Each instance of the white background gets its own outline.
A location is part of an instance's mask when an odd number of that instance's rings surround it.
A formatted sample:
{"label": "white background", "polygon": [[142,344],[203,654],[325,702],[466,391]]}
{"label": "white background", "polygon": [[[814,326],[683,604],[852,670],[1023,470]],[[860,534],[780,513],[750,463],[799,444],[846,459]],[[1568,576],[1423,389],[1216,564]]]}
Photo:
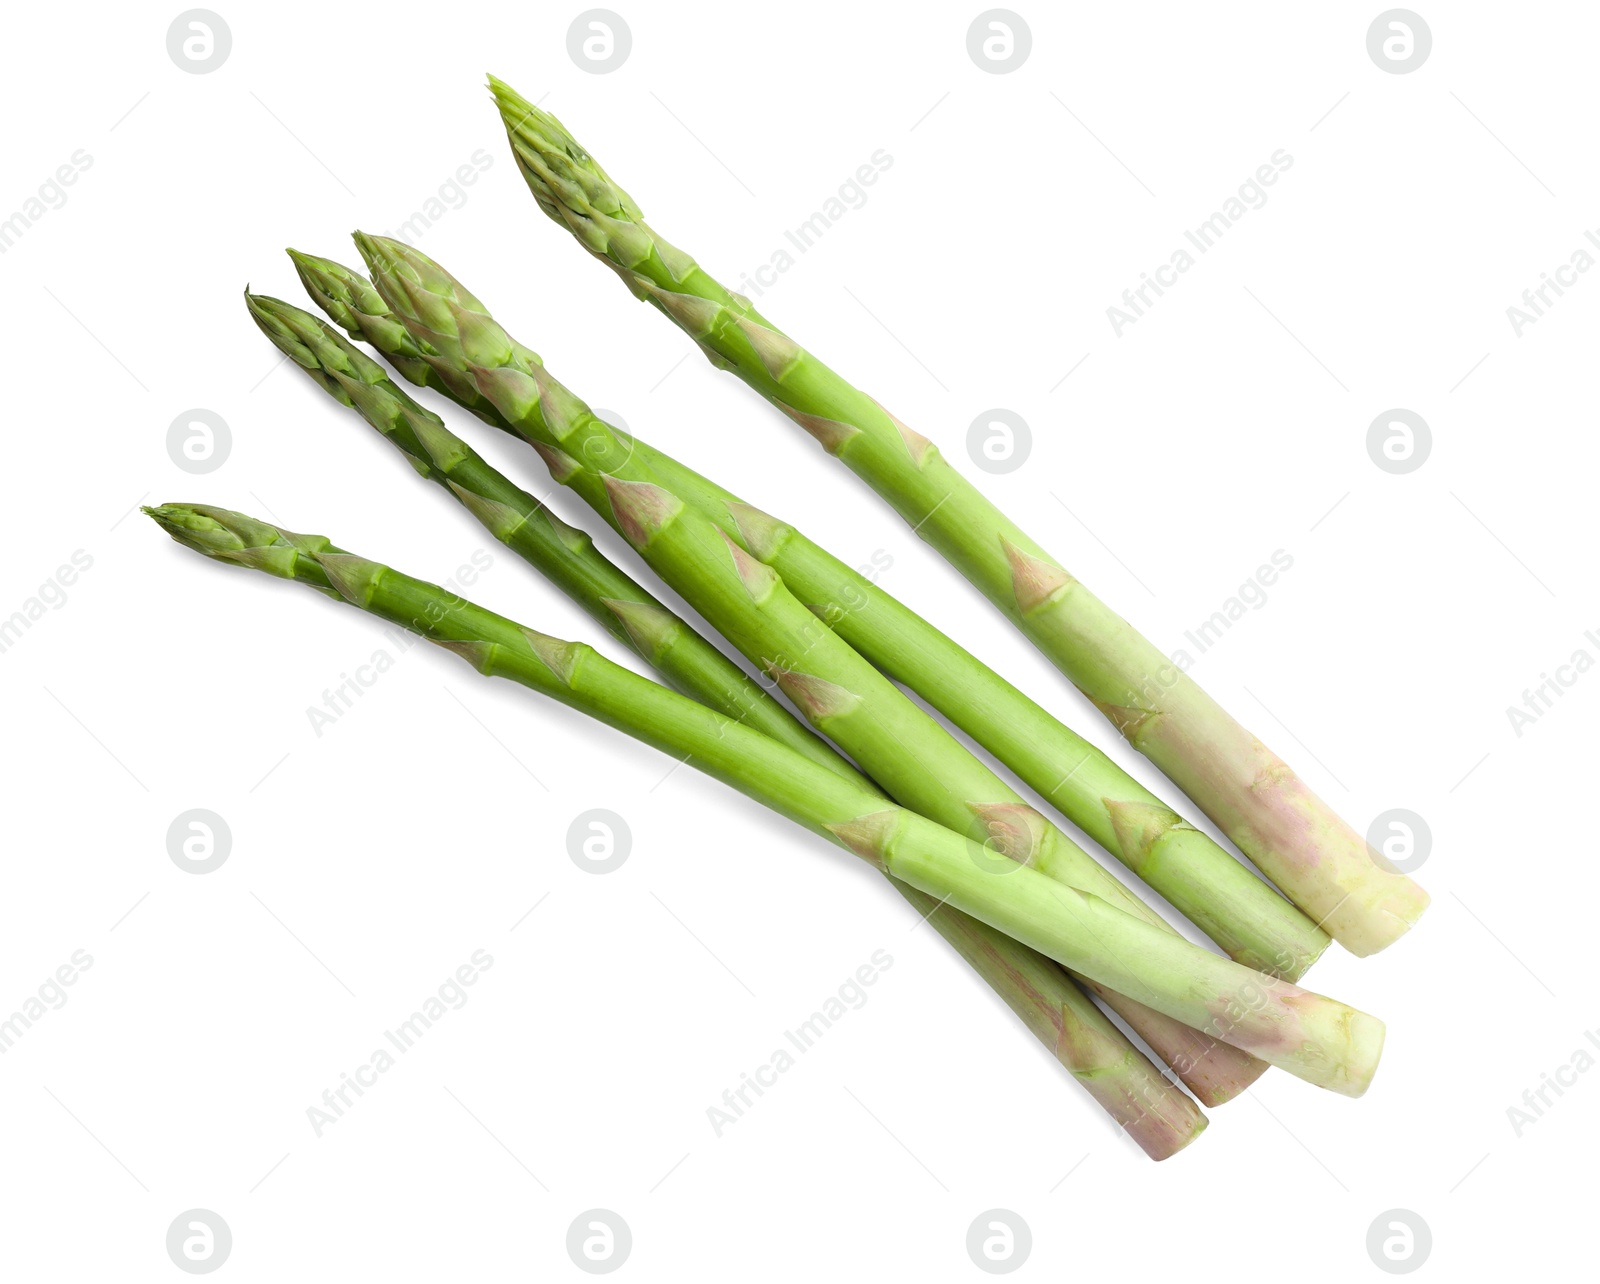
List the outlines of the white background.
{"label": "white background", "polygon": [[[4,1275],[15,1280],[183,1279],[163,1248],[169,1223],[191,1207],[220,1213],[235,1240],[219,1279],[581,1279],[564,1246],[574,1216],[600,1206],[627,1220],[633,1278],[982,1278],[963,1245],[977,1213],[1004,1207],[1030,1225],[1029,1277],[1381,1279],[1365,1237],[1385,1209],[1420,1214],[1434,1238],[1422,1275],[1459,1281],[1587,1261],[1600,1072],[1583,1075],[1519,1138],[1506,1114],[1595,1028],[1592,671],[1519,737],[1505,712],[1600,629],[1592,566],[1597,272],[1517,337],[1505,313],[1597,227],[1592,5],[1426,7],[1433,54],[1411,75],[1380,71],[1364,44],[1379,5],[1022,6],[1034,47],[1014,74],[986,74],[965,49],[977,5],[623,3],[633,54],[608,76],[574,66],[565,33],[581,6],[217,3],[234,43],[220,70],[186,75],[163,43],[178,7],[135,3],[9,13],[3,214],[82,148],[93,164],[0,258],[10,474],[0,617],[22,608],[78,549],[94,564],[2,655],[11,828],[0,964],[0,1013],[20,1006],[77,949],[94,964],[0,1059]],[[1191,671],[1360,828],[1392,806],[1425,816],[1435,844],[1419,874],[1435,904],[1415,933],[1371,960],[1330,950],[1309,983],[1388,1020],[1386,1061],[1360,1102],[1271,1073],[1177,1158],[1153,1166],[1117,1133],[1007,1011],[867,868],[653,753],[422,647],[399,655],[370,620],[293,587],[211,566],[167,541],[132,506],[191,499],[262,514],[437,580],[491,543],[474,523],[276,355],[244,315],[243,284],[302,303],[283,245],[357,262],[347,231],[396,229],[482,148],[493,165],[416,243],[456,272],[575,391],[854,562],[892,557],[884,582],[1163,792],[1171,793],[1041,658],[874,497],[587,258],[539,213],[515,171],[481,77],[489,69],[560,114],[670,237],[735,286],[880,148],[893,167],[757,304],[961,461],[967,426],[988,407],[1013,409],[1033,428],[1032,457],[985,490],[1163,648],[1175,649],[1279,548],[1295,565]],[[719,1139],[705,1111],[879,948],[895,963],[850,1015]],[[305,1113],[478,948],[495,964],[427,1038],[318,1139]],[[1120,338],[1105,313],[1279,148],[1294,165],[1223,241]],[[595,638],[587,619],[496,545],[475,597],[547,632]],[[633,854],[606,877],[580,871],[564,848],[573,816],[602,805],[627,818]],[[1367,456],[1368,424],[1394,406],[1428,421],[1434,450],[1417,472],[1389,476]],[[234,843],[222,868],[197,877],[168,859],[168,824],[197,806],[224,816]],[[216,472],[194,477],[168,458],[168,425],[191,407],[222,416],[233,448]],[[315,735],[306,709],[380,647],[398,661],[337,724]],[[541,494],[538,461],[447,410],[453,425]]]}

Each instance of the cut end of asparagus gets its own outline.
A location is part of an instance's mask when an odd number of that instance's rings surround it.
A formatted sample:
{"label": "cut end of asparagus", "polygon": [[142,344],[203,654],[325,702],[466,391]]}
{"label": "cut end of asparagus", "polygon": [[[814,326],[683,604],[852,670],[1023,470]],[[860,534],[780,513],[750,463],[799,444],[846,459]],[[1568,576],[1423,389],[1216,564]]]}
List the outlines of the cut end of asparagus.
{"label": "cut end of asparagus", "polygon": [[[1343,946],[1358,957],[1367,957],[1390,946],[1411,930],[1431,903],[1430,893],[1406,876],[1397,872],[1391,873],[1378,867],[1383,877],[1372,880],[1381,883],[1381,890],[1368,889],[1367,904],[1358,919],[1353,914],[1347,922],[1341,909],[1329,918],[1330,925],[1338,918],[1338,930],[1329,929]],[[1380,855],[1374,863],[1386,863]]]}
{"label": "cut end of asparagus", "polygon": [[1210,1030],[1222,1039],[1314,1085],[1352,1098],[1365,1093],[1379,1065],[1386,1030],[1382,1020],[1334,999],[1264,976],[1217,1001]]}
{"label": "cut end of asparagus", "polygon": [[1357,957],[1364,957],[1386,948],[1411,930],[1431,904],[1431,896],[1425,889],[1400,870],[1381,852],[1345,826],[1349,842],[1365,851],[1366,863],[1353,862],[1354,877],[1344,883],[1350,894],[1327,915],[1330,934]]}
{"label": "cut end of asparagus", "polygon": [[1180,1151],[1202,1133],[1208,1124],[1203,1111],[1124,1037],[1055,963],[937,898],[891,877],[891,884],[914,906],[923,919],[958,951],[1056,1057],[1073,1078],[1117,1122],[1151,1159],[1161,1161]]}
{"label": "cut end of asparagus", "polygon": [[1174,1101],[1163,1102],[1160,1109],[1153,1106],[1146,1109],[1135,1126],[1125,1129],[1150,1159],[1160,1162],[1170,1158],[1190,1145],[1209,1127],[1209,1119],[1197,1106],[1191,1110]]}
{"label": "cut end of asparagus", "polygon": [[1351,1074],[1344,1088],[1335,1089],[1351,1097],[1359,1097],[1367,1091],[1380,1061],[1386,1040],[1386,1025],[1382,1020],[1357,1010],[1351,1025],[1351,1042],[1353,1050],[1351,1061]]}
{"label": "cut end of asparagus", "polygon": [[1387,1035],[1383,1020],[1323,996],[1291,987],[1284,1003],[1299,1020],[1284,1028],[1277,1048],[1266,1050],[1276,1064],[1317,1086],[1355,1099],[1367,1092],[1379,1064]]}
{"label": "cut end of asparagus", "polygon": [[1082,1022],[1064,1022],[1054,1053],[1084,1089],[1106,1110],[1150,1158],[1161,1162],[1192,1143],[1210,1123],[1195,1102],[1171,1085],[1142,1055],[1124,1045],[1123,1041]]}
{"label": "cut end of asparagus", "polygon": [[[1247,819],[1254,828],[1242,836],[1241,849],[1325,932],[1359,958],[1387,948],[1412,928],[1431,902],[1428,892],[1399,870],[1321,800],[1285,763],[1257,744],[1255,771],[1249,788],[1253,810],[1246,818],[1238,811],[1223,813],[1229,819]],[[1159,718],[1139,730],[1142,738],[1167,734]]]}
{"label": "cut end of asparagus", "polygon": [[1203,1106],[1216,1108],[1236,1098],[1269,1068],[1266,1062],[1216,1038],[1102,986],[1092,984],[1091,988],[1112,1010],[1135,1027],[1161,1061],[1167,1063]]}

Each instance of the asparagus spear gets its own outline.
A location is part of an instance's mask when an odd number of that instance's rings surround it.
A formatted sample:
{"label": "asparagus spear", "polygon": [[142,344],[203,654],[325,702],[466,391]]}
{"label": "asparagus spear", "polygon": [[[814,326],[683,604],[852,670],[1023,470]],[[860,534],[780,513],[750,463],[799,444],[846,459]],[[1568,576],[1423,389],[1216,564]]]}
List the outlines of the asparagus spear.
{"label": "asparagus spear", "polygon": [[[1194,921],[1237,962],[1296,981],[1327,946],[1328,937],[1200,831],[1186,822],[1108,758],[991,669],[862,575],[833,557],[791,526],[759,512],[637,437],[630,439],[647,466],[783,579],[788,586],[866,659],[923,697]],[[346,266],[290,251],[307,289],[335,322],[373,345],[411,382],[444,391],[494,427],[512,429],[481,395],[470,403],[442,381],[369,282]]]}
{"label": "asparagus spear", "polygon": [[936,899],[948,902],[999,931],[1191,1025],[1227,1025],[1227,1037],[1313,1084],[1356,1097],[1366,1090],[1381,1052],[1383,1024],[1367,1013],[1244,968],[1021,864],[998,873],[974,841],[901,807],[758,732],[606,660],[591,648],[530,630],[444,590],[342,549],[320,536],[295,534],[243,515],[199,505],[166,505],[145,511],[179,542],[211,558],[301,582],[417,633],[460,655],[485,675],[508,677],[691,764]]}
{"label": "asparagus spear", "polygon": [[[401,451],[423,477],[438,481],[495,535],[547,577],[686,695],[821,762],[864,790],[876,788],[792,718],[718,651],[604,558],[583,533],[566,526],[486,462],[433,415],[388,380],[382,369],[310,314],[281,301],[246,292],[250,314],[268,338],[337,401],[354,409]],[[1206,1126],[1205,1117],[1189,1098],[1167,1081],[1054,962],[970,917],[890,877],[891,884],[952,944],[1149,1156],[1163,1160],[1193,1140]],[[780,719],[784,736],[766,729]]]}
{"label": "asparagus spear", "polygon": [[619,275],[635,296],[652,303],[694,339],[714,365],[737,374],[850,467],[1017,625],[1139,750],[1152,760],[1298,905],[1350,951],[1362,956],[1381,950],[1409,929],[1429,904],[1426,892],[1382,858],[1284,763],[1125,621],[1105,606],[952,467],[935,447],[793,340],[645,224],[639,208],[554,118],[493,77],[490,85],[523,176],[541,208]]}
{"label": "asparagus spear", "polygon": [[[726,537],[709,519],[674,495],[584,403],[550,376],[537,355],[513,341],[474,297],[426,255],[402,243],[357,232],[356,239],[377,288],[445,383],[478,392],[541,454],[555,479],[574,490],[746,658],[767,672],[818,731],[836,742],[898,801],[947,826],[993,844],[1005,859],[1028,863],[1171,932],[1170,925],[1043,817],[795,599],[779,577]],[[1120,996],[1097,990],[1162,1056],[1206,1104],[1221,1104],[1265,1069],[1259,1061],[1234,1055],[1213,1039],[1175,1026]]]}
{"label": "asparagus spear", "polygon": [[[500,413],[470,385],[445,385],[421,356],[421,350],[409,336],[384,323],[391,312],[362,276],[336,263],[291,251],[311,296],[354,337],[368,338],[412,383],[440,390],[493,426],[515,432]],[[976,965],[990,983],[1015,1009],[1018,999],[1039,1007],[1026,1021],[1038,1033],[1056,1030],[1047,1042],[1076,1076],[1093,1076],[1103,1090],[1116,1092],[1122,1100],[1140,1100],[1143,1093],[1129,1094],[1096,1066],[1084,1067],[1075,1059],[1088,1055],[1092,1061],[1104,1062],[1105,1031],[1092,1028],[1099,1011],[1076,1009],[1083,997],[1070,982],[1058,977],[1054,985],[1066,985],[1068,1003],[1051,997],[1056,990],[1029,979],[1016,991],[1012,979],[1029,973],[1014,960],[1007,960],[995,976],[981,962],[1002,947],[992,943],[973,956],[958,938],[960,927],[953,931],[935,921],[942,934]],[[1256,1077],[1262,1064],[1210,1039],[1198,1039],[1184,1026],[1127,999],[1090,986],[1132,1022],[1163,1060],[1177,1069],[1186,1085],[1207,1105],[1220,1105],[1233,1097]],[[1288,968],[1265,969],[1293,980]],[[1126,1043],[1120,1032],[1111,1027],[1117,1043]],[[1149,1150],[1144,1139],[1135,1132],[1135,1139]]]}

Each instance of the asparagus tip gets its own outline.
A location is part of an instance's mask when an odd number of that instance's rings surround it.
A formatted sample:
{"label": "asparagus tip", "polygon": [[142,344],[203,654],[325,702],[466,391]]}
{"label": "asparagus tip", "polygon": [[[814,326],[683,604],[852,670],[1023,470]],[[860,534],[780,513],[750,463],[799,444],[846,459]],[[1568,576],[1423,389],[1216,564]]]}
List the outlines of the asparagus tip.
{"label": "asparagus tip", "polygon": [[312,313],[274,297],[247,292],[245,297],[248,310],[258,327],[272,343],[343,405],[361,409],[369,398],[381,396],[375,391],[380,384],[386,386],[381,400],[394,401],[398,391],[388,387],[384,369],[351,344],[340,333]]}
{"label": "asparagus tip", "polygon": [[351,231],[351,238],[365,259],[370,255],[380,253],[383,248],[395,244],[387,238],[369,234],[358,228]]}
{"label": "asparagus tip", "polygon": [[[509,138],[520,171],[546,215],[566,223],[569,215],[586,222],[597,213],[637,221],[643,217],[634,201],[614,183],[595,160],[554,115],[539,108],[506,83],[491,75],[488,86]],[[603,239],[605,232],[593,228],[590,233]],[[597,243],[589,248],[604,252]]]}
{"label": "asparagus tip", "polygon": [[509,111],[525,112],[530,115],[540,111],[508,83],[492,73],[485,73],[488,88],[503,116]]}
{"label": "asparagus tip", "polygon": [[282,311],[290,306],[273,297],[254,293],[247,282],[243,292],[243,296],[247,309],[258,324],[264,327],[269,319],[275,318]]}
{"label": "asparagus tip", "polygon": [[286,252],[294,264],[298,277],[310,297],[335,323],[355,337],[372,338],[368,324],[390,312],[379,293],[361,273],[333,260],[288,248]]}
{"label": "asparagus tip", "polygon": [[141,505],[141,512],[152,519],[163,531],[176,541],[201,552],[207,552],[207,549],[194,542],[189,529],[192,507],[187,505],[165,503],[155,506]]}
{"label": "asparagus tip", "polygon": [[504,81],[491,74],[487,76],[489,89],[504,123],[513,141],[536,146],[542,151],[547,147],[557,147],[575,162],[593,164],[587,154],[555,116],[537,106]]}
{"label": "asparagus tip", "polygon": [[142,506],[142,511],[156,522],[174,540],[204,555],[222,560],[236,560],[236,555],[252,548],[259,548],[285,542],[281,533],[275,528],[239,513],[206,505],[182,503],[164,503],[156,506]]}
{"label": "asparagus tip", "polygon": [[388,293],[397,285],[421,286],[423,293],[455,297],[477,311],[488,311],[443,268],[429,256],[402,241],[383,236],[375,236],[356,229],[352,237],[368,269],[373,283],[389,305],[394,308],[397,302]]}

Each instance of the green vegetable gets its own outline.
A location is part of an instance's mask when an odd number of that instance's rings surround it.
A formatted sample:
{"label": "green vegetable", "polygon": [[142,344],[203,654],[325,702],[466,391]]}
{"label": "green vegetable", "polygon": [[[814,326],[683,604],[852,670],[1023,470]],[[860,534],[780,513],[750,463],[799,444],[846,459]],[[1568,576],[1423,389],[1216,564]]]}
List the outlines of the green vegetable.
{"label": "green vegetable", "polygon": [[1124,620],[1106,607],[944,460],[935,447],[760,315],[747,299],[728,290],[646,224],[637,206],[557,121],[496,79],[490,83],[521,172],[541,208],[617,274],[636,296],[652,303],[694,339],[716,367],[732,371],[794,420],[877,491],[915,530],[992,600],[1078,687],[1133,745],[1159,766],[1294,902],[1351,951],[1362,956],[1383,948],[1408,930],[1428,905],[1427,893],[1381,858],[1280,760]]}
{"label": "green vegetable", "polygon": [[[702,510],[747,551],[777,571],[786,584],[860,654],[924,698],[1171,902],[1235,959],[1257,969],[1297,981],[1327,945],[1329,938],[1207,836],[1183,820],[1112,761],[991,669],[862,575],[833,557],[791,526],[768,517],[638,438],[630,438],[642,461],[679,495]],[[291,252],[312,297],[354,337],[366,338],[410,381],[452,394],[368,280],[340,264]],[[480,397],[466,408],[497,427],[512,431],[490,402]]]}
{"label": "green vegetable", "polygon": [[[273,298],[245,293],[250,313],[264,334],[333,398],[356,411],[404,454],[420,476],[438,481],[490,530],[689,697],[798,751],[867,791],[876,788],[796,721],[719,652],[601,555],[584,533],[569,527],[488,464],[432,414],[388,380],[383,370],[311,314]],[[1188,1097],[1168,1082],[1054,962],[970,917],[892,878],[891,882],[1002,997],[1075,1077],[1153,1159],[1166,1158],[1204,1131],[1205,1117]]]}
{"label": "green vegetable", "polygon": [[1367,1088],[1381,1051],[1383,1023],[1343,1004],[1253,972],[1021,864],[996,871],[981,845],[898,806],[777,742],[606,660],[591,648],[534,632],[446,591],[334,546],[324,537],[294,534],[240,514],[191,504],[145,509],[177,541],[213,559],[299,581],[417,633],[465,658],[484,674],[510,678],[687,762],[858,855],[876,867],[1072,968],[1193,1026],[1222,1026],[1227,1038],[1312,1083],[1355,1097]]}
{"label": "green vegetable", "polygon": [[[537,355],[513,341],[480,302],[426,255],[397,241],[355,234],[375,286],[447,385],[480,394],[540,453],[555,479],[579,495],[632,545],[652,568],[753,664],[766,671],[818,732],[834,741],[898,802],[998,850],[997,862],[1022,862],[1172,932],[1164,920],[1051,824],[798,601],[775,573],[726,537],[709,518],[672,493],[625,442],[547,372]],[[1122,1001],[1138,996],[1102,995],[1209,1105],[1227,1099],[1264,1068],[1203,1036],[1171,1026]]]}

